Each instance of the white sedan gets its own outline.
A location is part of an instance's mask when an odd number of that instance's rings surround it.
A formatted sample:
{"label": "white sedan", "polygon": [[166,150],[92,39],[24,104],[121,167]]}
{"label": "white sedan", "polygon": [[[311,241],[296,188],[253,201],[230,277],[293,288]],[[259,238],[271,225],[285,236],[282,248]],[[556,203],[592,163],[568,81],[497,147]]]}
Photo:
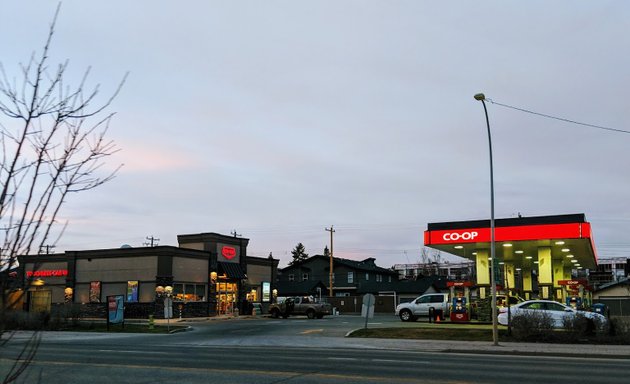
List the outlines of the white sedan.
{"label": "white sedan", "polygon": [[[511,318],[523,314],[532,313],[539,313],[549,317],[553,320],[555,328],[563,328],[563,322],[566,317],[570,318],[580,314],[589,319],[593,320],[596,324],[601,325],[606,323],[607,319],[599,313],[577,310],[571,307],[554,301],[546,300],[529,300],[510,306],[510,314]],[[498,317],[499,324],[504,325],[508,325],[508,308],[501,308]]]}

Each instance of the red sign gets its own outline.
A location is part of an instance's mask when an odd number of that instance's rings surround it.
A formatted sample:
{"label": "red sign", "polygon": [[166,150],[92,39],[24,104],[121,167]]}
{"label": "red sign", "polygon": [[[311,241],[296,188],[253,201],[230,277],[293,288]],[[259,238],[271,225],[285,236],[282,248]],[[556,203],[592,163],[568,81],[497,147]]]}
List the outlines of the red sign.
{"label": "red sign", "polygon": [[584,286],[588,285],[588,281],[584,279],[576,279],[574,280],[560,280],[558,281],[558,285],[565,286],[563,285],[572,286],[577,286],[581,285]]}
{"label": "red sign", "polygon": [[448,281],[447,282],[447,287],[472,287],[473,285],[473,283],[469,281],[462,282]]}
{"label": "red sign", "polygon": [[236,255],[236,250],[234,247],[224,246],[222,249],[221,253],[225,258],[229,260],[235,257]]}
{"label": "red sign", "polygon": [[38,270],[36,271],[27,271],[26,274],[27,278],[34,277],[61,277],[69,275],[67,270]]}
{"label": "red sign", "polygon": [[[579,239],[583,238],[587,239],[591,239],[591,228],[589,223],[571,223],[567,224],[553,224],[521,226],[501,227],[495,227],[495,242],[514,241],[525,241],[547,239]],[[471,228],[469,229],[439,230],[431,231],[425,231],[424,236],[424,245],[456,244],[463,243],[482,243],[491,241],[491,232],[490,228]]]}

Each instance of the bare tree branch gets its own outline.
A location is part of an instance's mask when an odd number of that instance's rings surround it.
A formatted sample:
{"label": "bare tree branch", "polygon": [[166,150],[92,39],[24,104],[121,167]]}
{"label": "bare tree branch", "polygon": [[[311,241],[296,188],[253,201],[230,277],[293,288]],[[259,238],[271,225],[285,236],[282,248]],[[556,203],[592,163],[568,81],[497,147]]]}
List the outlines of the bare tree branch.
{"label": "bare tree branch", "polygon": [[[111,95],[101,101],[99,84],[87,89],[91,67],[85,70],[76,86],[67,85],[68,61],[51,66],[49,56],[60,8],[59,4],[52,19],[45,42],[40,54],[33,54],[25,64],[20,64],[17,78],[10,77],[5,66],[0,62],[0,145],[2,149],[0,160],[0,281],[2,297],[0,311],[0,346],[12,337],[4,338],[6,317],[15,303],[8,303],[7,296],[11,288],[10,271],[17,266],[17,257],[30,255],[46,244],[55,232],[63,233],[67,223],[59,224],[57,218],[70,195],[95,188],[113,179],[121,166],[104,172],[105,161],[118,150],[114,142],[107,138],[107,132],[114,113],[107,111],[119,93],[127,78],[126,73]],[[21,351],[2,383],[11,383],[19,378],[35,356],[42,334],[36,330]],[[28,291],[33,275],[25,280],[24,292]],[[33,255],[34,270],[39,269],[39,259]],[[19,281],[25,276],[16,276]]]}

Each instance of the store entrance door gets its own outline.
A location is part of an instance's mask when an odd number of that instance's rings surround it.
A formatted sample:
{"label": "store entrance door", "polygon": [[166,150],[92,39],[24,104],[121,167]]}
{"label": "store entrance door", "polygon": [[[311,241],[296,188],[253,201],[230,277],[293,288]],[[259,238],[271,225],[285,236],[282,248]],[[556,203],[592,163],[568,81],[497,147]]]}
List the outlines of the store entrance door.
{"label": "store entrance door", "polygon": [[216,282],[216,286],[217,312],[218,315],[232,314],[237,307],[236,303],[238,290],[237,283],[229,280],[220,280]]}

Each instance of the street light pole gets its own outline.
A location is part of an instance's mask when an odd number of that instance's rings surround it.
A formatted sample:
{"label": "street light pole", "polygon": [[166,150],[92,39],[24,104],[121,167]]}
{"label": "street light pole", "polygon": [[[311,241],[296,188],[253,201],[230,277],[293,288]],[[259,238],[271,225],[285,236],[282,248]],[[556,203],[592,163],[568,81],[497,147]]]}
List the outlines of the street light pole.
{"label": "street light pole", "polygon": [[484,109],[487,126],[489,149],[490,171],[490,192],[491,214],[490,224],[491,234],[490,255],[491,261],[491,291],[492,325],[493,343],[495,346],[499,345],[498,340],[498,325],[496,299],[495,262],[495,233],[494,210],[494,192],[493,169],[492,142],[487,108],[485,102],[485,96],[483,93],[479,93],[474,96],[475,100],[481,101]]}

